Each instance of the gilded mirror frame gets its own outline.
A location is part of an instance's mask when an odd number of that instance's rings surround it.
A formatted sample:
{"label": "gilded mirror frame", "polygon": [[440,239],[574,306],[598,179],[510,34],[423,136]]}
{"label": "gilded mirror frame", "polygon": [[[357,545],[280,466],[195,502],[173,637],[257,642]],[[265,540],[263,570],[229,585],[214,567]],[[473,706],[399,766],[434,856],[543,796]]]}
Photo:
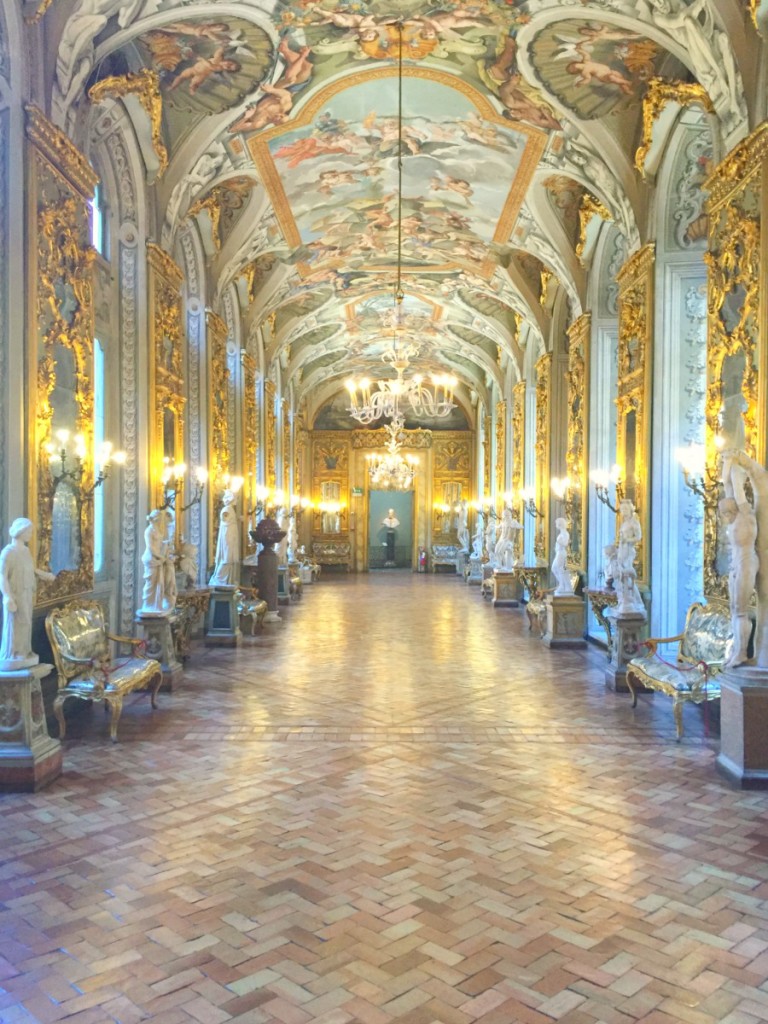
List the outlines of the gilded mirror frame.
{"label": "gilded mirror frame", "polygon": [[588,497],[587,436],[589,420],[589,399],[591,324],[591,313],[584,313],[573,322],[568,329],[567,412],[567,434],[566,471],[571,483],[570,506],[572,516],[570,525],[571,543],[567,565],[571,569],[586,573],[587,563]]}
{"label": "gilded mirror frame", "polygon": [[546,353],[537,360],[534,368],[536,375],[536,399],[534,451],[535,455],[536,505],[540,513],[535,522],[536,532],[534,546],[534,552],[537,558],[543,561],[548,559],[550,535],[550,520],[549,509],[551,436],[550,432],[551,416],[550,397],[552,358],[552,353]]}
{"label": "gilded mirror frame", "polygon": [[[743,353],[745,366],[741,386],[743,405],[744,450],[761,465],[765,465],[768,422],[766,375],[768,367],[768,300],[768,188],[768,122],[764,122],[728,154],[703,186],[710,193],[706,206],[709,223],[708,250],[704,257],[708,269],[707,292],[708,329],[707,337],[706,451],[707,469],[715,477],[719,476],[719,450],[716,441],[721,430],[724,399],[724,368],[728,357]],[[721,539],[716,501],[707,501],[704,510],[704,593],[708,600],[728,601],[728,574],[716,571]],[[738,288],[743,294],[735,324],[728,325],[722,317],[729,297]]]}
{"label": "gilded mirror frame", "polygon": [[[349,539],[349,478],[351,438],[349,432],[335,431],[314,432],[312,438],[312,494],[313,506],[312,539],[319,541],[345,541]],[[334,533],[325,532],[323,514],[318,506],[322,500],[323,486],[328,484],[338,485],[339,500],[344,507],[339,516],[339,531]]]}
{"label": "gilded mirror frame", "polygon": [[[52,400],[57,381],[56,348],[59,344],[73,354],[75,417],[71,432],[83,436],[85,452],[80,480],[74,485],[79,549],[79,567],[61,570],[52,581],[40,580],[35,598],[38,605],[90,591],[93,586],[93,413],[94,409],[93,374],[94,305],[92,276],[95,252],[90,242],[90,202],[99,178],[70,140],[33,105],[25,107],[28,162],[31,170],[28,193],[28,237],[38,240],[36,247],[30,250],[28,322],[31,326],[27,355],[29,390],[29,437],[33,439],[28,478],[29,508],[37,522],[36,561],[40,569],[50,570],[52,549],[55,488],[48,445],[56,444],[51,435],[54,412]],[[65,312],[65,298],[72,308]]]}
{"label": "gilded mirror frame", "polygon": [[206,335],[207,339],[209,395],[208,408],[208,464],[210,485],[208,489],[209,551],[213,553],[216,547],[224,486],[223,481],[224,475],[229,472],[229,436],[228,429],[229,371],[227,359],[227,326],[223,318],[208,308],[206,314]]}
{"label": "gilded mirror frame", "polygon": [[[649,458],[650,452],[650,408],[652,379],[655,246],[650,242],[630,256],[617,275],[619,288],[618,389],[617,400],[617,461],[621,467],[625,492],[634,502],[642,530],[642,539],[637,550],[638,583],[648,586],[650,575],[650,546],[649,542],[650,508]],[[633,412],[635,417],[634,444],[629,446],[627,424]],[[633,452],[633,480],[627,480],[627,463],[630,446]]]}
{"label": "gilded mirror frame", "polygon": [[[519,501],[519,496],[525,485],[525,404],[527,385],[526,380],[519,380],[512,389],[512,403],[510,427],[511,437],[512,464],[511,471],[511,487],[515,501]],[[525,510],[520,508],[520,520],[525,530],[527,522]]]}
{"label": "gilded mirror frame", "polygon": [[429,434],[432,452],[432,492],[433,498],[432,521],[432,543],[457,543],[456,514],[453,510],[454,501],[446,502],[452,505],[451,513],[443,515],[435,507],[435,503],[442,503],[447,495],[453,496],[456,504],[463,500],[470,502],[472,495],[471,483],[473,467],[471,434],[465,431],[424,431],[419,433]]}

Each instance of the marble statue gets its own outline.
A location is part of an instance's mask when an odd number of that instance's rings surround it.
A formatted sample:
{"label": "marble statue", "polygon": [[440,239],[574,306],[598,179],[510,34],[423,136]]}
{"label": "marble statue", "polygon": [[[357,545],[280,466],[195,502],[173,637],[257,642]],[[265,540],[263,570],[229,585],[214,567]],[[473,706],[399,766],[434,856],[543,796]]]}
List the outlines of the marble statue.
{"label": "marble statue", "polygon": [[287,564],[294,563],[297,559],[296,553],[297,551],[297,534],[296,513],[289,515],[286,543],[287,557]]}
{"label": "marble statue", "polygon": [[484,532],[485,547],[491,564],[495,564],[496,534],[497,534],[496,523],[492,516],[487,515],[487,519]]}
{"label": "marble statue", "polygon": [[555,526],[558,531],[555,544],[555,554],[551,569],[557,583],[556,588],[554,592],[555,596],[571,596],[574,591],[570,573],[566,567],[568,549],[570,541],[570,534],[567,528],[567,521],[561,517],[556,519]]}
{"label": "marble statue", "polygon": [[194,587],[198,577],[198,546],[187,541],[183,538],[180,546],[179,565],[179,570],[184,575],[187,589]]}
{"label": "marble statue", "polygon": [[472,559],[482,559],[484,542],[483,519],[478,515],[476,524],[474,537],[472,543]]}
{"label": "marble statue", "polygon": [[617,575],[614,579],[614,585],[618,595],[617,614],[623,614],[637,612],[646,612],[636,582],[637,576],[635,566],[637,544],[642,540],[642,528],[632,501],[624,498],[619,505],[620,524],[619,529],[619,542],[617,552]]}
{"label": "marble statue", "polygon": [[462,500],[459,505],[457,519],[457,534],[459,546],[461,551],[468,552],[470,544],[470,537],[468,529],[468,504],[466,500]]}
{"label": "marble statue", "polygon": [[606,589],[615,590],[615,583],[618,577],[619,572],[618,561],[617,562],[618,550],[616,544],[611,543],[605,546],[603,550],[605,558],[605,566],[604,570]]}
{"label": "marble statue", "polygon": [[[167,514],[165,510],[153,509],[147,517],[147,525],[144,536],[145,548],[142,557],[144,569],[142,603],[139,614],[161,615],[168,614],[175,605],[175,576],[173,570],[173,554],[168,551],[169,546],[167,524]],[[170,585],[171,575],[174,575],[174,584]]]}
{"label": "marble statue", "polygon": [[517,552],[517,540],[519,533],[524,527],[514,517],[511,509],[505,508],[502,514],[499,536],[495,546],[493,560],[494,564],[503,569],[511,569],[516,564]]}
{"label": "marble statue", "polygon": [[400,524],[397,518],[394,513],[394,509],[389,509],[387,515],[382,521],[384,526],[388,529],[393,529],[397,528]]}
{"label": "marble statue", "polygon": [[12,541],[0,551],[0,589],[3,601],[3,619],[0,637],[0,671],[8,672],[26,669],[38,664],[40,658],[31,650],[32,615],[38,578],[50,581],[56,578],[53,574],[35,567],[31,551],[28,546],[34,531],[34,525],[30,519],[18,518],[10,525],[9,534]]}
{"label": "marble statue", "polygon": [[239,584],[240,564],[240,542],[238,517],[235,506],[236,496],[231,490],[225,490],[223,497],[223,502],[219,520],[219,527],[215,557],[214,571],[209,580],[209,585],[217,587],[235,587]]}
{"label": "marble statue", "polygon": [[730,552],[729,583],[730,610],[733,636],[730,650],[725,663],[725,667],[734,668],[748,661],[748,645],[752,629],[752,624],[749,613],[751,600],[755,589],[760,563],[757,551],[758,527],[755,512],[744,491],[746,472],[742,467],[732,464],[730,460],[723,460],[723,481],[725,496],[719,503],[720,518],[726,529]]}
{"label": "marble statue", "polygon": [[289,532],[290,528],[290,517],[288,509],[281,507],[278,511],[275,518],[279,528],[285,534],[277,544],[276,549],[278,566],[286,566],[288,562]]}

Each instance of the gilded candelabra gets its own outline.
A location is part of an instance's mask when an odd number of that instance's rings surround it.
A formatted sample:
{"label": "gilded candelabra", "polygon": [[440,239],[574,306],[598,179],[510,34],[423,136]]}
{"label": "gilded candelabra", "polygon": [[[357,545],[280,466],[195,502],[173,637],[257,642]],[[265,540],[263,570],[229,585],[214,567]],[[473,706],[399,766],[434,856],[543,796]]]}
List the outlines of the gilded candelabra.
{"label": "gilded candelabra", "polygon": [[706,509],[715,508],[723,494],[722,485],[720,478],[719,465],[712,467],[706,465],[706,448],[702,445],[691,444],[687,447],[677,449],[676,456],[682,470],[685,484],[694,494],[701,498]]}
{"label": "gilded candelabra", "polygon": [[[51,481],[50,498],[54,496],[58,487],[65,482],[69,482],[78,493],[81,500],[92,498],[96,490],[108,477],[112,463],[123,465],[126,459],[125,453],[121,451],[114,451],[111,443],[107,441],[103,442],[94,461],[98,469],[91,486],[86,488],[83,484],[86,454],[85,437],[79,433],[70,438],[70,431],[62,429],[55,434],[59,447],[51,441],[46,446],[50,462]],[[75,446],[71,452],[69,446],[71,440]]]}
{"label": "gilded candelabra", "polygon": [[568,475],[563,478],[553,477],[550,481],[550,489],[557,501],[563,505],[565,517],[569,522],[573,521],[575,511],[577,504],[577,496],[578,484],[574,485]]}
{"label": "gilded candelabra", "polygon": [[184,490],[187,467],[185,463],[175,463],[168,460],[165,466],[161,477],[163,486],[163,502],[158,506],[161,511],[170,509],[176,512],[184,512],[196,505],[201,503],[203,494],[208,478],[208,471],[203,467],[197,467],[194,472],[193,487],[192,495],[189,501],[177,506],[178,501],[183,501],[182,495]]}
{"label": "gilded candelabra", "polygon": [[[590,475],[590,480],[594,483],[598,500],[613,512],[618,514],[618,509],[625,495],[621,467],[615,463],[611,471],[595,470]],[[610,500],[610,489],[613,484],[615,491],[615,504]]]}

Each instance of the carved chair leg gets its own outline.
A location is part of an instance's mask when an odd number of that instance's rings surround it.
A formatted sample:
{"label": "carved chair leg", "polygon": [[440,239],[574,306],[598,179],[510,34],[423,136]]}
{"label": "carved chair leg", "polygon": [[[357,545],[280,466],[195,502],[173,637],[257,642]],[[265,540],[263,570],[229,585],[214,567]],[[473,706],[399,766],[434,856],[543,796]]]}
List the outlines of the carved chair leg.
{"label": "carved chair leg", "polygon": [[683,734],[683,721],[682,716],[683,706],[683,702],[675,698],[674,700],[673,707],[674,719],[676,728],[677,740],[679,742]]}
{"label": "carved chair leg", "polygon": [[156,698],[163,681],[162,671],[160,669],[156,674],[154,678],[156,680],[150,692],[151,707],[153,710],[157,708],[157,702]]}
{"label": "carved chair leg", "polygon": [[637,690],[634,685],[633,678],[630,672],[626,672],[626,680],[627,686],[632,696],[632,702],[631,707],[634,709],[637,705]]}
{"label": "carved chair leg", "polygon": [[63,713],[63,705],[67,697],[67,695],[59,693],[55,699],[53,709],[59,728],[59,738],[60,740],[64,738],[66,733],[66,725]]}
{"label": "carved chair leg", "polygon": [[122,711],[123,705],[123,701],[121,696],[117,694],[111,694],[109,698],[105,698],[111,709],[110,737],[113,742],[117,742],[117,727]]}

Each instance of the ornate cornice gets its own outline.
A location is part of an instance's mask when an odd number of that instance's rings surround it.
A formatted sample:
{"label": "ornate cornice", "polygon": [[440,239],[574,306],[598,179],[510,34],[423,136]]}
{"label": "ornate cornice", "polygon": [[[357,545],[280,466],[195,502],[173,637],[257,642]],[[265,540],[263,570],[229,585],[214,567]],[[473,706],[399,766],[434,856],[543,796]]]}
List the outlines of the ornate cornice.
{"label": "ornate cornice", "polygon": [[582,197],[578,213],[579,217],[579,235],[575,250],[576,257],[581,261],[585,251],[587,242],[587,232],[589,224],[593,216],[598,216],[604,221],[611,221],[613,217],[608,208],[590,193],[586,191]]}
{"label": "ornate cornice", "polygon": [[162,176],[168,165],[168,153],[162,136],[162,98],[159,86],[159,77],[157,72],[146,68],[137,73],[131,73],[121,76],[110,76],[96,83],[89,91],[89,97],[93,103],[99,103],[106,99],[116,99],[131,95],[136,97],[147,114],[150,122],[153,148],[158,159],[157,179]]}
{"label": "ornate cornice", "polygon": [[170,284],[177,289],[181,287],[183,280],[183,274],[180,268],[168,254],[154,242],[147,242],[147,257],[150,267]]}
{"label": "ornate cornice", "polygon": [[703,184],[703,188],[710,193],[706,208],[710,214],[727,200],[733,192],[743,188],[746,179],[759,170],[763,161],[768,155],[768,121],[763,121],[747,138],[738,143]]}
{"label": "ornate cornice", "polygon": [[629,257],[618,272],[616,276],[621,292],[632,286],[653,264],[655,259],[655,243],[648,243]]}
{"label": "ornate cornice", "polygon": [[25,107],[26,117],[26,136],[37,149],[68,181],[84,199],[89,200],[93,197],[99,177],[84,156],[64,133],[50,121],[36,105],[28,103]]}
{"label": "ornate cornice", "polygon": [[643,100],[642,117],[643,128],[641,142],[635,153],[635,166],[645,178],[645,163],[653,141],[653,130],[655,123],[664,107],[671,102],[676,103],[683,107],[698,105],[711,114],[714,109],[708,94],[699,83],[670,82],[655,77],[650,80]]}

